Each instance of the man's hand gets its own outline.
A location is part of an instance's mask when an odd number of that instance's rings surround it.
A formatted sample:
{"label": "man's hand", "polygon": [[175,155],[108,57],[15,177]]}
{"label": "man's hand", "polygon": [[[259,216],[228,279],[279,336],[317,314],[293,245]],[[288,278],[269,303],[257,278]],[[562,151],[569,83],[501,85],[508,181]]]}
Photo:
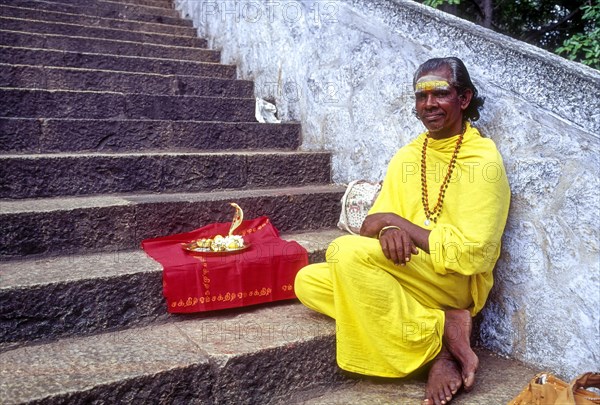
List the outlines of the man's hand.
{"label": "man's hand", "polygon": [[374,237],[376,238],[384,227],[396,227],[400,229],[390,228],[384,231],[379,239],[385,256],[397,264],[403,264],[410,259],[410,255],[418,253],[418,248],[429,254],[429,243],[428,238],[431,231],[420,227],[400,216],[393,213],[376,213],[367,216],[361,228],[360,233],[361,236]]}
{"label": "man's hand", "polygon": [[398,227],[394,227],[383,229],[380,234],[379,239],[381,246],[385,256],[396,264],[404,266],[406,263],[410,261],[411,255],[418,254],[418,250],[407,231]]}
{"label": "man's hand", "polygon": [[[410,260],[410,255],[418,253],[417,247],[413,241],[411,236],[405,228],[405,225],[410,224],[410,222],[395,214],[391,213],[375,213],[367,216],[361,228],[360,233],[362,236],[375,237],[379,237],[380,243],[385,256],[396,264],[403,265]],[[392,227],[387,229],[384,227]]]}

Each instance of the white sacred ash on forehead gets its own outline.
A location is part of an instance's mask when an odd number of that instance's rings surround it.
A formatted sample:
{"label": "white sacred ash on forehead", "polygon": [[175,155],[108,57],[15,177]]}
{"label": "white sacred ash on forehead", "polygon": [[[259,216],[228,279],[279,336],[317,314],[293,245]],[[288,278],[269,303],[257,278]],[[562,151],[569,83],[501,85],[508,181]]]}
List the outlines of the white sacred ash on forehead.
{"label": "white sacred ash on forehead", "polygon": [[436,89],[449,89],[450,85],[446,78],[440,76],[434,75],[426,75],[419,78],[415,86],[415,92],[430,91]]}

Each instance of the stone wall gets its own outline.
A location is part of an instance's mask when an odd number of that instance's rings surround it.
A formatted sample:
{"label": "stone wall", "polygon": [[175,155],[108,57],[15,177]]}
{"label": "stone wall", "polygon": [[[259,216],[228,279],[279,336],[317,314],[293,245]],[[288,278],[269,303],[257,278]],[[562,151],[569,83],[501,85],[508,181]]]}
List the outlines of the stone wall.
{"label": "stone wall", "polygon": [[424,128],[413,115],[412,74],[417,66],[430,57],[457,55],[465,62],[481,94],[488,99],[477,127],[497,143],[505,161],[513,196],[500,262],[496,268],[496,283],[482,319],[480,334],[482,343],[493,350],[570,377],[583,370],[597,369],[600,362],[600,249],[598,225],[600,221],[600,135],[600,74],[582,65],[572,63],[541,50],[410,1],[394,0],[297,1],[293,0],[202,1],[176,0],[179,11],[193,19],[200,35],[208,39],[212,48],[221,49],[223,62],[238,65],[238,77],[256,81],[256,96],[275,100],[283,121],[300,121],[303,126],[303,150],[332,150],[334,182],[346,182],[356,178],[381,179],[392,154]]}

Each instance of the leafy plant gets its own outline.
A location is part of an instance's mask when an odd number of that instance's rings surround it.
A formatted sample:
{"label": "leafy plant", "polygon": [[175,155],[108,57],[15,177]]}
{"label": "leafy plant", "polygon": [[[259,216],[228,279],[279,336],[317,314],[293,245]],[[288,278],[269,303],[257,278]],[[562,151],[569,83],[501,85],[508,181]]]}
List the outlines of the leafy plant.
{"label": "leafy plant", "polygon": [[437,8],[443,4],[457,5],[460,4],[461,0],[425,0],[422,4],[435,8]]}
{"label": "leafy plant", "polygon": [[587,23],[583,33],[578,33],[565,40],[561,46],[554,51],[558,54],[562,54],[571,60],[576,60],[593,68],[600,70],[600,2],[594,5],[585,5],[580,8],[584,12],[582,18]]}

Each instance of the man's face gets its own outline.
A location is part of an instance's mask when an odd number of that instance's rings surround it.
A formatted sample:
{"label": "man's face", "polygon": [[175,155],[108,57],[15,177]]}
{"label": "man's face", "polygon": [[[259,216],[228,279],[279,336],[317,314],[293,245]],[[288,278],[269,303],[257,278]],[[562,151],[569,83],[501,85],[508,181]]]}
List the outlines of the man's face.
{"label": "man's face", "polygon": [[463,120],[463,112],[469,105],[472,95],[470,90],[459,96],[456,89],[449,84],[451,80],[451,71],[447,68],[443,68],[434,71],[426,72],[418,78],[415,90],[416,106],[417,115],[429,131],[431,137],[438,139],[449,137],[461,133]]}

